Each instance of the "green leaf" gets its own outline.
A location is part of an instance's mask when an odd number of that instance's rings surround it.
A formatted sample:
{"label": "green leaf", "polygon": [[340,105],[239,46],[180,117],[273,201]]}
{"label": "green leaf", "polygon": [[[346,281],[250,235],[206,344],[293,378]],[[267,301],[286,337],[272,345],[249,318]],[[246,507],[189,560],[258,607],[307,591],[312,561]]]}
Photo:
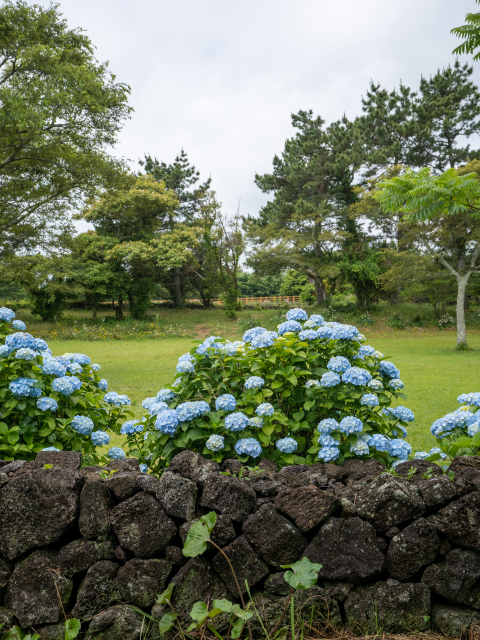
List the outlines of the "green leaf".
{"label": "green leaf", "polygon": [[7,424],[3,423],[0,423],[0,435],[6,435],[8,432],[8,428]]}
{"label": "green leaf", "polygon": [[291,571],[285,572],[284,577],[285,581],[294,589],[306,589],[310,588],[316,584],[318,577],[318,573],[322,567],[322,565],[317,563],[312,563],[309,559],[304,557],[299,561],[290,565],[282,565],[282,568],[291,569]]}
{"label": "green leaf", "polygon": [[188,533],[183,550],[183,555],[190,557],[194,557],[203,553],[207,547],[207,543],[210,538],[210,534],[216,522],[216,516],[215,512],[211,512],[208,514],[201,517],[199,521],[192,525]]}
{"label": "green leaf", "polygon": [[243,628],[244,622],[241,618],[237,617],[236,618],[232,625],[231,632],[231,637],[235,640],[238,638]]}
{"label": "green leaf", "polygon": [[168,632],[173,626],[175,619],[175,615],[172,613],[167,613],[162,616],[162,617],[159,623],[159,629],[162,634],[164,634]]}
{"label": "green leaf", "polygon": [[6,633],[1,636],[0,640],[22,640],[24,639],[26,634],[24,633],[20,627],[16,626],[14,626]]}
{"label": "green leaf", "polygon": [[81,623],[79,619],[72,619],[66,620],[65,625],[65,640],[72,640],[77,637],[81,629]]}
{"label": "green leaf", "polygon": [[225,599],[221,599],[219,600],[213,600],[212,603],[212,610],[209,615],[211,616],[214,610],[221,610],[219,611],[230,613],[232,609],[232,605],[233,606],[231,602]]}
{"label": "green leaf", "polygon": [[174,584],[170,583],[166,589],[157,597],[157,604],[170,604],[171,599],[174,586]]}
{"label": "green leaf", "polygon": [[194,620],[200,623],[204,621],[208,614],[208,608],[206,603],[200,601],[194,604],[190,613],[190,617]]}
{"label": "green leaf", "polygon": [[295,386],[295,384],[296,386],[298,381],[296,376],[295,375],[291,375],[287,377],[287,379],[291,384]]}

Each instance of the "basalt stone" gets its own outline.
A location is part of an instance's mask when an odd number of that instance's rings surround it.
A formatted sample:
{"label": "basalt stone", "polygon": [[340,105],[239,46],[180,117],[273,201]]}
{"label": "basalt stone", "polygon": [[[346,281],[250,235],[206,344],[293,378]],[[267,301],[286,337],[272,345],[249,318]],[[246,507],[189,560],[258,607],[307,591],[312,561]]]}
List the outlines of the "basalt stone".
{"label": "basalt stone", "polygon": [[14,473],[27,463],[25,460],[18,460],[16,461],[10,461],[9,463],[2,467],[2,472],[6,474]]}
{"label": "basalt stone", "polygon": [[418,488],[425,505],[429,508],[434,508],[439,507],[449,502],[455,498],[457,494],[457,488],[447,475],[435,476],[430,479],[425,479],[417,483]]}
{"label": "basalt stone", "polygon": [[51,451],[40,451],[35,458],[36,463],[42,465],[49,464],[55,467],[64,468],[75,470],[79,470],[81,466],[81,453],[73,451],[61,451],[57,452]]}
{"label": "basalt stone", "polygon": [[285,581],[284,576],[285,571],[271,574],[265,581],[264,586],[266,592],[272,595],[284,596],[289,594],[290,590],[290,585]]}
{"label": "basalt stone", "polygon": [[[227,588],[221,579],[212,568],[208,560],[201,557],[190,558],[187,563],[174,577],[171,581],[174,585],[171,602],[173,608],[180,619],[181,623],[191,624],[190,612],[194,604],[199,601],[211,603],[213,599],[221,599],[230,597]],[[171,609],[164,605],[155,605],[152,610],[152,616],[160,620],[162,615]]]}
{"label": "basalt stone", "polygon": [[172,564],[168,560],[162,559],[144,559],[134,558],[121,567],[118,572],[117,577],[123,599],[127,602],[132,603],[141,608],[151,607],[154,603],[157,595],[163,592],[172,568]]}
{"label": "basalt stone", "polygon": [[[297,624],[299,629],[304,621],[308,626],[312,616],[316,629],[323,626],[341,628],[343,624],[337,601],[331,598],[325,590],[317,586],[308,589],[295,591],[292,596]],[[288,601],[288,596],[278,596],[258,592],[253,596],[257,611],[260,615],[261,621],[256,613],[251,620],[251,628],[255,638],[265,637],[263,625],[270,634],[276,626],[283,614]],[[285,635],[285,631],[290,632],[290,618],[288,610],[278,628],[281,637]]]}
{"label": "basalt stone", "polygon": [[[211,534],[211,538],[214,543],[221,547],[223,547],[235,539],[236,535],[231,518],[227,515],[217,515],[215,524]],[[185,523],[179,527],[179,531],[183,544],[185,544],[188,532],[193,524],[199,520],[194,520]]]}
{"label": "basalt stone", "polygon": [[[7,588],[5,599],[5,606],[13,611],[19,621],[22,628],[26,629],[32,626],[48,623],[55,623],[63,618],[63,608],[67,606],[71,595],[73,584],[71,580],[55,572],[58,566],[57,554],[47,550],[40,550],[34,552],[16,565]],[[60,593],[61,603],[59,598]]]}
{"label": "basalt stone", "polygon": [[480,489],[480,470],[472,467],[466,467],[464,468],[460,468],[456,474],[454,474],[454,486],[459,497]]}
{"label": "basalt stone", "polygon": [[141,474],[136,476],[137,483],[141,490],[151,495],[155,496],[160,484],[159,480],[154,476],[150,474]]}
{"label": "basalt stone", "polygon": [[6,473],[0,472],[0,488],[9,482],[9,478]]}
{"label": "basalt stone", "polygon": [[273,461],[266,458],[263,458],[258,461],[258,466],[261,470],[273,473],[277,473],[278,471],[278,464]]}
{"label": "basalt stone", "polygon": [[305,464],[301,464],[299,465],[292,465],[286,466],[281,469],[280,469],[279,473],[281,476],[288,475],[296,475],[304,472],[309,470],[309,465]]}
{"label": "basalt stone", "polygon": [[65,640],[65,622],[62,623],[43,626],[38,630],[41,634],[42,640]]}
{"label": "basalt stone", "polygon": [[477,551],[480,551],[480,492],[477,491],[466,495],[444,507],[438,511],[434,518],[438,531],[444,535],[451,542],[465,548]]}
{"label": "basalt stone", "polygon": [[163,506],[167,514],[173,517],[178,517],[187,520],[191,520],[195,514],[197,495],[198,491],[196,483],[188,479],[170,472],[164,472],[160,480],[159,487],[156,493],[157,498]]}
{"label": "basalt stone", "polygon": [[433,562],[437,556],[440,546],[440,539],[437,533],[435,523],[421,518],[410,525],[397,535],[392,538],[386,556],[386,567],[393,578],[403,581],[407,580],[423,567]]}
{"label": "basalt stone", "polygon": [[345,602],[345,612],[348,626],[355,635],[366,635],[380,632],[402,634],[427,631],[430,627],[429,617],[431,612],[431,597],[430,590],[425,584],[399,583],[395,585],[388,585],[385,581],[369,586],[358,586],[350,593]]}
{"label": "basalt stone", "polygon": [[115,470],[122,472],[130,472],[141,473],[138,458],[126,458],[122,460],[113,460],[103,468],[110,471]]}
{"label": "basalt stone", "polygon": [[323,581],[325,587],[329,596],[333,598],[338,601],[343,602],[348,596],[350,592],[351,592],[355,585],[351,583],[343,582],[337,582]]}
{"label": "basalt stone", "polygon": [[110,521],[109,512],[112,505],[110,494],[106,485],[98,478],[86,481],[80,496],[80,504],[79,527],[82,536],[87,539],[106,539],[110,531]]}
{"label": "basalt stone", "polygon": [[112,492],[119,501],[126,500],[142,490],[137,483],[137,473],[120,472],[104,480],[104,483],[108,490]]}
{"label": "basalt stone", "polygon": [[305,487],[314,484],[312,481],[312,477],[307,471],[302,473],[292,474],[276,474],[274,480],[280,482],[283,487],[296,488],[301,487]]}
{"label": "basalt stone", "polygon": [[382,532],[387,531],[390,527],[398,525],[422,515],[426,508],[417,486],[402,478],[398,478],[388,474],[382,474],[373,482],[358,493],[355,504],[357,508],[358,515],[372,524],[377,531]]}
{"label": "basalt stone", "polygon": [[87,634],[88,640],[139,640],[142,628],[145,623],[144,617],[127,606],[123,605],[117,605],[93,617],[89,625]]}
{"label": "basalt stone", "polygon": [[116,579],[117,573],[119,569],[119,565],[108,560],[104,560],[94,564],[89,568],[85,577],[79,587],[77,594],[77,601],[71,612],[71,617],[80,619],[82,621],[88,620],[114,603],[121,599],[119,585]]}
{"label": "basalt stone", "polygon": [[174,565],[178,565],[182,566],[187,563],[188,558],[183,555],[182,548],[175,546],[167,546],[165,550],[165,555],[166,559]]}
{"label": "basalt stone", "polygon": [[480,623],[480,612],[469,608],[437,603],[433,603],[431,614],[432,632],[453,638],[463,638],[470,626]]}
{"label": "basalt stone", "polygon": [[111,560],[114,556],[114,550],[112,541],[108,540],[103,542],[98,542],[84,539],[80,539],[72,542],[61,548],[58,555],[58,565],[62,574],[68,577],[72,577],[78,573],[87,569],[93,564],[101,560]]}
{"label": "basalt stone", "polygon": [[0,601],[3,601],[4,594],[10,577],[11,572],[11,568],[9,563],[4,560],[5,559],[0,558]]}
{"label": "basalt stone", "polygon": [[371,580],[381,573],[385,558],[379,549],[376,539],[376,533],[374,527],[357,517],[348,519],[330,517],[322,526],[318,534],[304,552],[303,556],[313,562],[322,564],[322,568],[319,573],[319,579],[348,582],[357,584],[364,581]]}
{"label": "basalt stone", "polygon": [[5,608],[0,606],[0,628],[2,632],[6,632],[13,626],[14,622],[15,616],[14,612],[10,609]]}
{"label": "basalt stone", "polygon": [[125,549],[119,545],[116,545],[114,553],[115,559],[119,560],[122,564],[128,561],[132,556],[131,552]]}
{"label": "basalt stone", "polygon": [[432,474],[435,476],[439,476],[443,475],[443,468],[433,462],[429,462],[421,459],[415,459],[413,460],[408,460],[396,466],[395,471],[399,476],[407,477],[413,468],[415,470],[415,474],[409,478],[410,480],[415,482],[421,479],[424,474]]}
{"label": "basalt stone", "polygon": [[371,460],[361,465],[351,465],[348,469],[348,476],[342,481],[346,482],[347,486],[364,486],[369,484],[383,473],[386,466],[377,460]]}
{"label": "basalt stone", "polygon": [[[257,555],[244,536],[241,536],[223,549],[235,571],[240,588],[243,595],[247,593],[245,582],[247,580],[249,589],[269,575],[268,567]],[[238,589],[230,567],[224,556],[220,553],[217,553],[212,560],[212,566],[217,573],[222,578],[229,590],[235,598],[239,597]]]}
{"label": "basalt stone", "polygon": [[0,489],[0,553],[10,560],[17,558],[30,550],[48,545],[60,539],[74,524],[78,509],[78,496],[75,490],[66,489],[61,493],[44,492],[31,474],[26,474],[21,477],[13,479]]}
{"label": "basalt stone", "polygon": [[345,497],[340,497],[341,517],[344,519],[349,519],[358,516],[356,505]]}
{"label": "basalt stone", "polygon": [[285,514],[293,520],[300,531],[304,532],[308,531],[322,522],[339,508],[339,502],[338,498],[326,493],[313,485],[309,485],[305,487],[293,488],[284,488],[278,495],[275,501],[276,508]]}
{"label": "basalt stone", "polygon": [[274,497],[278,495],[283,486],[281,482],[269,480],[261,480],[251,485],[257,496],[264,497]]}
{"label": "basalt stone", "polygon": [[206,481],[210,473],[218,473],[220,470],[219,464],[214,461],[203,458],[199,453],[186,450],[173,457],[169,469],[170,472],[178,474],[198,484],[203,485]]}
{"label": "basalt stone", "polygon": [[471,456],[463,455],[465,456],[455,457],[449,467],[449,471],[451,471],[456,475],[460,469],[472,467],[480,470],[480,456]]}
{"label": "basalt stone", "polygon": [[454,549],[439,563],[428,566],[422,575],[422,582],[426,584],[437,594],[451,603],[465,605],[480,610],[480,554],[474,551],[461,549]]}
{"label": "basalt stone", "polygon": [[152,496],[143,493],[139,493],[113,508],[110,514],[111,523],[116,536],[121,546],[133,552],[136,557],[151,557],[162,552],[175,536],[177,532],[176,527],[172,520],[168,517],[160,503]]}
{"label": "basalt stone", "polygon": [[281,570],[281,565],[290,564],[298,560],[307,546],[307,541],[299,531],[270,504],[265,504],[255,513],[249,516],[243,525],[243,532],[249,542],[261,558],[267,563]]}
{"label": "basalt stone", "polygon": [[205,508],[212,509],[222,514],[229,515],[232,520],[239,522],[244,522],[255,507],[256,499],[256,495],[252,488],[245,482],[235,477],[224,476],[219,474],[210,474],[205,482],[200,500],[200,505]]}

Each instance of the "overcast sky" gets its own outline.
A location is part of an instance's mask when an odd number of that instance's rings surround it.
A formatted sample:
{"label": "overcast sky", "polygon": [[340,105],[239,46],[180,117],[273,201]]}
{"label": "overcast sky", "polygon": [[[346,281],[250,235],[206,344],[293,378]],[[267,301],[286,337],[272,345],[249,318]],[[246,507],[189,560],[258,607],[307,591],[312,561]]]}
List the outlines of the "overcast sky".
{"label": "overcast sky", "polygon": [[[352,119],[361,112],[361,97],[372,79],[391,90],[401,81],[415,89],[422,74],[427,76],[455,61],[451,51],[460,42],[450,34],[450,29],[463,23],[466,12],[479,10],[472,0],[260,0],[61,0],[60,8],[71,27],[82,27],[96,46],[99,61],[108,61],[118,80],[131,86],[131,104],[135,111],[122,132],[115,153],[132,160],[132,168],[138,170],[138,160],[146,152],[170,164],[182,146],[203,177],[212,176],[212,184],[227,213],[233,213],[241,199],[241,213],[256,214],[266,199],[253,182],[255,173],[269,172],[274,154],[281,153],[285,139],[292,135],[290,113],[311,109],[330,123],[345,114]],[[475,63],[475,81],[480,85],[480,63]],[[472,140],[474,148],[480,146],[478,140]]]}

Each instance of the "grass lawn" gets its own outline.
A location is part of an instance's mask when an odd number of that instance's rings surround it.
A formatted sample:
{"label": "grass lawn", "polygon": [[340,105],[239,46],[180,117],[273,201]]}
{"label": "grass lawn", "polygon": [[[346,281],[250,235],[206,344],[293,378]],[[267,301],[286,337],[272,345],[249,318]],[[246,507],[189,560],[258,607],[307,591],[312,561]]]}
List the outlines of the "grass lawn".
{"label": "grass lawn", "polygon": [[[414,450],[427,450],[436,443],[429,430],[432,422],[458,406],[456,399],[460,393],[480,390],[479,370],[480,358],[480,332],[469,330],[469,343],[473,350],[468,352],[455,352],[455,333],[451,331],[430,333],[399,332],[395,334],[366,329],[368,343],[384,353],[400,368],[408,399],[405,403],[415,414],[415,420],[410,427],[408,440]],[[109,390],[125,393],[131,398],[134,411],[138,417],[142,412],[141,401],[146,397],[154,395],[163,385],[173,381],[178,356],[192,348],[191,338],[156,339],[155,340],[83,341],[48,341],[54,355],[59,355],[68,351],[85,353],[102,366],[101,374],[109,381]],[[112,444],[120,446],[124,438],[113,437]]]}

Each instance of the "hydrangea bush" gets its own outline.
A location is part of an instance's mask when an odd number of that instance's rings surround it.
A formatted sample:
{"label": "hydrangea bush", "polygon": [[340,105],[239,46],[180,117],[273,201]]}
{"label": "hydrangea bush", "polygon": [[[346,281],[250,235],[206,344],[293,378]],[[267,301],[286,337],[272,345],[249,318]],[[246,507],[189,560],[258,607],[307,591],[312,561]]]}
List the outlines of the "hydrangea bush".
{"label": "hydrangea bush", "polygon": [[431,432],[437,439],[438,446],[433,448],[428,452],[417,452],[416,457],[432,461],[440,459],[450,459],[462,455],[480,455],[480,392],[473,392],[459,395],[457,399],[461,406],[454,411],[436,420],[431,427]]}
{"label": "hydrangea bush", "polygon": [[[125,418],[133,415],[127,408],[131,401],[127,397],[111,392],[105,394],[108,384],[99,374],[100,366],[93,363],[85,354],[69,353],[54,358],[46,342],[22,331],[26,328],[22,321],[14,320],[15,312],[4,307],[0,309],[0,458],[32,460],[40,450],[71,450],[83,452],[85,464],[94,464],[107,461],[106,457],[98,453],[97,447],[107,445],[110,440],[109,430],[119,434]],[[109,457],[126,457],[121,449],[111,448]]]}
{"label": "hydrangea bush", "polygon": [[219,462],[226,458],[236,457],[243,462],[253,463],[261,456],[282,464],[311,463],[320,460],[340,463],[349,458],[377,458],[392,466],[408,457],[412,448],[404,439],[407,425],[414,419],[413,412],[402,406],[391,407],[403,396],[399,370],[380,353],[365,343],[365,339],[354,326],[325,321],[319,314],[308,317],[304,309],[291,309],[276,333],[258,326],[245,332],[242,341],[229,342],[213,335],[179,358],[175,380],[155,397],[148,398],[142,403],[146,412],[142,421],[132,421],[121,429],[127,436],[129,452],[157,471],[167,466],[174,455],[185,449],[194,450]]}

